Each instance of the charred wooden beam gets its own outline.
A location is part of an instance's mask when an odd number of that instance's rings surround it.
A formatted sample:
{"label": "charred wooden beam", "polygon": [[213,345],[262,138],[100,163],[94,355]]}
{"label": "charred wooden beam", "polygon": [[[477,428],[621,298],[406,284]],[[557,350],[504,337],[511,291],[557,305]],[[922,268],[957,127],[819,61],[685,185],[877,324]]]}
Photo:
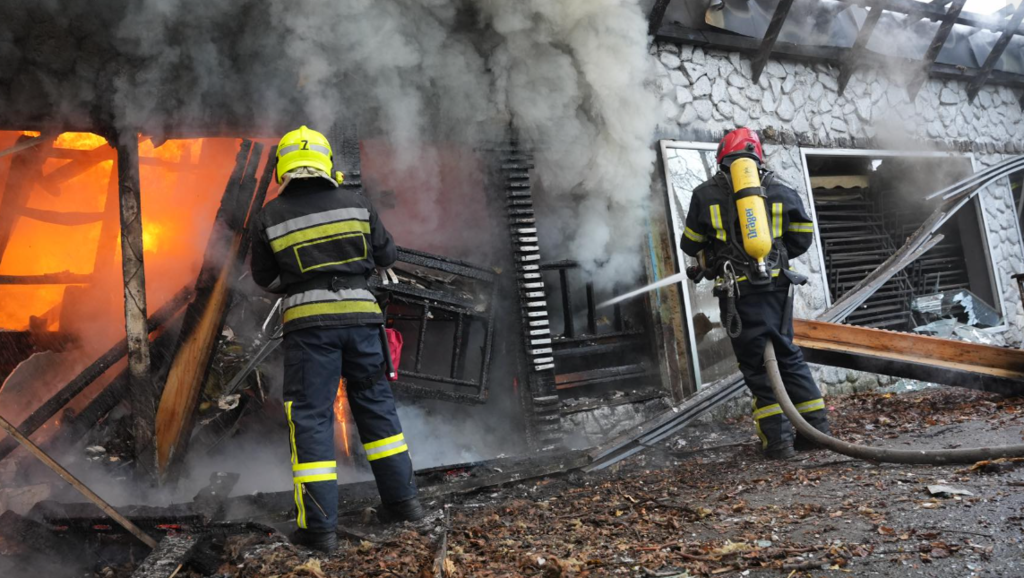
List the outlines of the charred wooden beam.
{"label": "charred wooden beam", "polygon": [[[663,25],[656,39],[677,43],[734,51],[749,55],[758,55],[760,44],[756,39],[709,30],[699,30],[671,23]],[[803,45],[784,42],[777,42],[772,50],[774,54],[802,62],[831,64],[841,62],[852,49],[836,47]],[[927,71],[930,78],[969,81],[975,78],[980,71],[946,64],[936,63]],[[888,56],[875,55],[865,51],[862,62],[866,65],[898,66],[910,71],[920,66],[920,61]],[[987,83],[1017,88],[1024,88],[1024,75],[1016,74],[993,69]]]}
{"label": "charred wooden beam", "polygon": [[42,135],[34,137],[28,137],[26,136],[19,138],[18,142],[13,146],[0,152],[0,158],[18,153],[53,140],[53,136],[51,135],[42,134]]}
{"label": "charred wooden beam", "polygon": [[107,193],[104,206],[102,222],[92,272],[97,275],[104,276],[116,266],[116,248],[120,231],[118,179],[115,160],[114,170],[112,170],[108,179]]}
{"label": "charred wooden beam", "polygon": [[138,161],[138,136],[133,130],[120,132],[116,139],[120,216],[126,340],[127,344],[134,443],[136,465],[141,474],[148,476],[152,474],[155,460],[152,441],[156,411],[156,392],[151,378],[149,342],[148,338],[140,181]]}
{"label": "charred wooden beam", "polygon": [[927,78],[928,70],[933,66],[953,27],[962,10],[966,0],[954,0],[947,13],[945,18],[940,25],[930,45],[923,58],[922,71],[913,78],[906,89],[911,100],[915,99],[921,87]]}
{"label": "charred wooden beam", "polygon": [[101,221],[104,215],[102,212],[90,212],[56,211],[39,209],[35,208],[25,207],[21,211],[22,217],[41,222],[65,226],[77,226],[89,224]]}
{"label": "charred wooden beam", "polygon": [[[45,161],[46,147],[38,147],[31,150],[25,154],[19,155],[12,159],[3,193],[0,197],[0,263],[1,263],[15,226],[22,210],[26,206],[33,182],[41,176],[43,162]],[[12,149],[27,150],[44,142],[41,137],[31,137],[23,136],[18,139],[17,143]]]}
{"label": "charred wooden beam", "polygon": [[[940,5],[921,2],[917,0],[886,0],[885,10],[898,13],[912,15],[919,15],[933,21],[943,21],[946,17],[948,12]],[[965,13],[956,17],[954,23],[969,26],[976,28],[998,31],[1004,30],[1005,22],[1002,17],[969,13]],[[875,0],[842,0],[847,3],[864,7],[870,6]],[[1024,34],[1018,27],[1013,31],[1017,34]]]}
{"label": "charred wooden beam", "polygon": [[757,84],[764,69],[770,57],[774,46],[782,29],[789,12],[793,4],[793,0],[780,0],[776,8],[760,46],[757,56],[752,63],[752,78],[754,83]]}
{"label": "charred wooden beam", "polygon": [[13,511],[9,510],[0,515],[0,539],[7,544],[5,550],[10,550],[12,545],[20,545],[37,555],[55,558],[65,564],[75,561],[77,557],[82,555],[81,548],[69,540],[55,534],[49,526],[18,514]]}
{"label": "charred wooden beam", "polygon": [[199,541],[199,536],[191,533],[181,533],[165,536],[135,570],[130,578],[171,578],[176,575],[189,560]]}
{"label": "charred wooden beam", "polygon": [[883,11],[880,1],[872,5],[868,16],[859,32],[851,52],[847,54],[842,63],[838,81],[839,91],[839,95],[843,94],[848,83],[860,61],[872,34],[874,29],[878,22]]}
{"label": "charred wooden beam", "polygon": [[[51,419],[68,403],[125,356],[128,352],[127,340],[122,340],[98,358],[19,424],[17,429],[26,436],[30,436]],[[153,314],[148,323],[148,332],[152,333],[162,327],[187,303],[192,294],[190,288],[184,288]],[[18,446],[13,439],[9,438],[0,442],[0,460],[2,460]]]}
{"label": "charred wooden beam", "polygon": [[243,239],[245,220],[254,196],[257,170],[262,152],[262,145],[243,140],[207,245],[203,263],[195,286],[196,296],[186,312],[178,343],[156,414],[156,457],[161,484],[176,478],[188,446],[202,385],[208,372],[214,346],[222,327],[230,299],[233,276]]}
{"label": "charred wooden beam", "polygon": [[982,87],[988,79],[996,64],[1002,56],[1010,41],[1019,28],[1024,17],[1024,3],[1021,3],[1009,20],[1000,37],[996,42],[978,73],[967,88],[969,102],[973,101]]}
{"label": "charred wooden beam", "polygon": [[656,0],[650,12],[648,20],[649,23],[648,36],[655,36],[660,29],[669,4],[670,4],[671,0]]}
{"label": "charred wooden beam", "polygon": [[[41,443],[47,449],[66,447],[76,442],[84,436],[112,410],[128,399],[130,382],[127,368],[92,398],[87,405],[75,414],[66,408],[61,425],[56,434]],[[151,358],[155,367],[164,367],[171,362],[172,348],[176,343],[184,312],[178,312],[161,328],[151,344]]]}
{"label": "charred wooden beam", "polygon": [[79,284],[86,284],[92,281],[92,274],[80,274],[64,271],[58,273],[35,275],[0,275],[0,285],[56,285]]}

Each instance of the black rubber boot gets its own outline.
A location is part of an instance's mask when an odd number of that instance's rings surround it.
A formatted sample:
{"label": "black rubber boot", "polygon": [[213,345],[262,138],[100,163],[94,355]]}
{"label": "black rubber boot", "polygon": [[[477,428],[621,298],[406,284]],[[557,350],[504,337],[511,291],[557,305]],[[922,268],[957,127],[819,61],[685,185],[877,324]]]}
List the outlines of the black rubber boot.
{"label": "black rubber boot", "polygon": [[414,522],[422,519],[427,515],[418,498],[414,497],[400,502],[390,504],[384,503],[381,507],[378,513],[378,517],[381,522],[387,524],[405,522]]}
{"label": "black rubber boot", "polygon": [[766,449],[763,451],[763,455],[766,459],[775,460],[785,460],[793,458],[796,454],[796,452],[792,446],[783,446],[772,449]]}
{"label": "black rubber boot", "polygon": [[[816,429],[826,435],[830,433],[826,412],[822,410],[808,413],[803,415],[806,421]],[[794,450],[802,452],[823,449],[820,445],[802,436],[797,431],[793,444]]]}
{"label": "black rubber boot", "polygon": [[338,548],[338,540],[336,532],[312,532],[302,529],[298,529],[293,535],[291,540],[293,544],[298,545],[327,554],[332,554],[336,552]]}
{"label": "black rubber boot", "polygon": [[759,436],[762,442],[762,453],[768,459],[788,459],[796,455],[793,446],[794,440],[793,431],[789,422],[782,414],[766,417],[758,420]]}

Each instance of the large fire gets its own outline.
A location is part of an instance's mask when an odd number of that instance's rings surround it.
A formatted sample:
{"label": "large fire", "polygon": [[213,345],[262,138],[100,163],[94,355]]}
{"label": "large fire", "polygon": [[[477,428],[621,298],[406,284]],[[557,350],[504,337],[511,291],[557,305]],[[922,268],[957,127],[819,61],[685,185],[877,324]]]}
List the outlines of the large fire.
{"label": "large fire", "polygon": [[[0,285],[0,329],[19,330],[29,328],[30,317],[42,318],[46,329],[53,331],[88,327],[89,340],[105,344],[123,334],[121,291],[119,206],[117,194],[116,153],[103,137],[88,133],[63,133],[52,141],[0,159],[0,205],[7,218],[0,218],[0,275],[23,276],[67,272],[91,276],[73,300],[68,285]],[[149,310],[154,310],[198,274],[205,245],[238,147],[238,139],[169,140],[158,144],[142,135],[139,149],[143,228]],[[24,136],[38,136],[38,133],[0,132],[0,150],[6,150]],[[75,327],[61,327],[62,321]]]}

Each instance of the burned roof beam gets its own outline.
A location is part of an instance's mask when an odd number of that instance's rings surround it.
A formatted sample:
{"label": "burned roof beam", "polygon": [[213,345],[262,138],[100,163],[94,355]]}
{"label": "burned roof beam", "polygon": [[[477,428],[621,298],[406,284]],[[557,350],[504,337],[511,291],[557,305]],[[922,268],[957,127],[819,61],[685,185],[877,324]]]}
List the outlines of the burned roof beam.
{"label": "burned roof beam", "polygon": [[[677,43],[738,52],[751,55],[758,51],[759,43],[756,39],[706,30],[699,30],[683,27],[676,24],[665,24],[656,39]],[[850,48],[812,46],[778,42],[772,52],[778,56],[809,63],[839,63],[850,52]],[[928,71],[928,75],[933,78],[960,80],[971,80],[976,76],[978,71],[947,64],[934,64]],[[1024,76],[993,69],[987,82],[1015,88],[1024,88]],[[876,55],[866,51],[863,56],[868,62],[886,64],[901,64],[905,66],[919,66],[921,61]]]}
{"label": "burned roof beam", "polygon": [[911,100],[915,100],[920,89],[927,77],[928,71],[935,62],[950,34],[954,25],[962,10],[966,0],[954,0],[947,13],[946,17],[942,22],[923,58],[922,71],[911,80],[907,88],[908,95]]}
{"label": "burned roof beam", "polygon": [[1013,15],[1008,22],[1000,37],[995,44],[982,67],[977,75],[970,84],[967,91],[969,101],[973,102],[978,93],[987,80],[1009,43],[1015,33],[1019,28],[1022,20],[1024,20],[1024,1],[1017,8]]}
{"label": "burned roof beam", "polygon": [[839,94],[843,95],[846,87],[861,59],[874,29],[878,22],[883,11],[882,2],[879,0],[872,6],[868,16],[859,32],[851,51],[843,60],[838,81],[839,90]]}
{"label": "burned roof beam", "polygon": [[656,36],[663,22],[666,11],[671,0],[656,0],[648,17],[649,25],[648,36]]}
{"label": "burned roof beam", "polygon": [[757,56],[752,63],[752,77],[754,84],[758,83],[760,77],[769,59],[774,46],[782,29],[789,12],[793,4],[793,0],[781,0],[777,6],[767,29],[764,37],[761,42]]}
{"label": "burned roof beam", "polygon": [[[915,0],[888,0],[883,8],[887,11],[910,15],[924,15],[928,20],[939,21],[944,20],[947,11],[941,7]],[[957,16],[955,23],[977,28],[1003,32],[1006,19],[990,16],[968,13]],[[842,0],[849,4],[864,7],[870,7],[876,0]],[[1024,31],[1014,28],[1014,34],[1024,35]]]}

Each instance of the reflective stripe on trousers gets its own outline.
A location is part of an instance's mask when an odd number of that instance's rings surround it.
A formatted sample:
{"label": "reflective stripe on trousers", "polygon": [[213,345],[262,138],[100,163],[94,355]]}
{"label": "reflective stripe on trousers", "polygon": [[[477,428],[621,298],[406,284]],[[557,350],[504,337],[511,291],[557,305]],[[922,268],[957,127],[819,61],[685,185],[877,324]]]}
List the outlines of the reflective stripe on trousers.
{"label": "reflective stripe on trousers", "polygon": [[399,434],[379,440],[364,444],[364,449],[366,453],[368,461],[375,461],[408,451],[408,447],[405,442],[404,433]]}
{"label": "reflective stripe on trousers", "polygon": [[[772,404],[762,408],[757,408],[756,404],[756,400],[753,400],[752,417],[755,423],[755,428],[758,435],[762,442],[762,448],[766,448],[768,444],[768,439],[764,434],[760,426],[760,420],[770,417],[782,414],[783,412],[779,403]],[[803,414],[826,409],[823,398],[820,398],[795,404],[799,413]]]}

